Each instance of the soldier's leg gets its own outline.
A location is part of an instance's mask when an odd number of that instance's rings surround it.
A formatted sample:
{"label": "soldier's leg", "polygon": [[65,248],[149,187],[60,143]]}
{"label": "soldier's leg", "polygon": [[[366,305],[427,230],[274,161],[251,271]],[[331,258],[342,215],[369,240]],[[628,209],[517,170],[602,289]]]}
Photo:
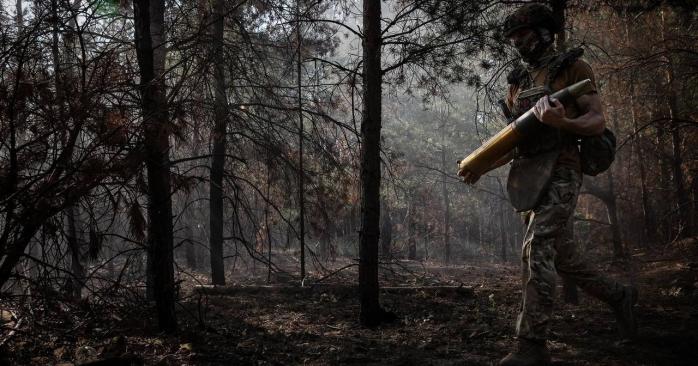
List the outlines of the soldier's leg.
{"label": "soldier's leg", "polygon": [[521,310],[518,317],[516,331],[517,337],[537,341],[543,341],[547,339],[548,325],[552,310],[556,277],[555,262],[555,247],[574,209],[580,183],[580,179],[576,172],[567,168],[555,168],[550,185],[539,206],[535,208],[530,219],[523,247],[522,259],[524,268],[524,280]]}
{"label": "soldier's leg", "polygon": [[[521,255],[521,285],[523,289],[526,285],[527,280],[529,277],[529,265],[528,267],[529,260],[529,256],[527,246],[528,238],[531,233],[531,229],[530,225],[533,212],[527,212],[524,218],[525,228],[526,226],[526,231],[524,235],[524,240],[522,244]],[[525,292],[523,292],[522,295],[525,300]]]}
{"label": "soldier's leg", "polygon": [[567,233],[559,243],[557,247],[556,266],[559,274],[572,279],[587,293],[607,303],[613,311],[615,315],[619,332],[623,338],[632,339],[637,335],[637,321],[635,307],[638,297],[638,290],[633,286],[627,286],[600,274],[592,268],[578,251],[577,247],[574,242],[571,228],[567,228]]}
{"label": "soldier's leg", "polygon": [[623,285],[601,274],[590,266],[588,262],[579,252],[578,248],[573,238],[573,225],[572,220],[570,220],[556,246],[556,259],[555,263],[557,271],[560,276],[568,278],[572,280],[587,293],[607,303],[612,304],[617,302],[623,297]]}
{"label": "soldier's leg", "polygon": [[536,222],[535,216],[529,228],[523,245],[522,260],[523,271],[522,286],[522,300],[520,312],[517,319],[516,332],[517,337],[540,341],[547,339],[547,325],[551,314],[555,287],[554,250],[553,238],[543,238],[536,235],[534,226]]}

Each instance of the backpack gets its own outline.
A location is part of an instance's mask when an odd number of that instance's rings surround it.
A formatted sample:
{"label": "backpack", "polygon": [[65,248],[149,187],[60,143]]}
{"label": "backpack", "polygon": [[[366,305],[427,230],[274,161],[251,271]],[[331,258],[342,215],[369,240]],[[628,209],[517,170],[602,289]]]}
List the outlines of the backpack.
{"label": "backpack", "polygon": [[616,148],[616,137],[612,131],[606,128],[601,135],[591,136],[584,136],[579,139],[579,144],[582,172],[587,175],[595,176],[607,170],[614,160]]}
{"label": "backpack", "polygon": [[[595,176],[606,171],[614,161],[617,141],[613,132],[606,127],[602,134],[593,136],[580,136],[578,139],[578,146],[580,154],[582,172],[587,175]],[[546,79],[546,86],[550,91],[550,86],[562,70],[574,64],[583,54],[583,48],[575,48],[561,54],[548,64],[548,73]]]}

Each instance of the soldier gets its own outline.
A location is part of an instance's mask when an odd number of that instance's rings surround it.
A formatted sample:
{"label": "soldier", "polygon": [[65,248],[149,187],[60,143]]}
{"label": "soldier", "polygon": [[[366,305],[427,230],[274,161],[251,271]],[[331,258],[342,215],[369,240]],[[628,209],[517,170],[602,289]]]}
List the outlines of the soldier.
{"label": "soldier", "polygon": [[[596,90],[593,72],[588,64],[579,58],[582,53],[581,49],[558,53],[554,46],[554,34],[562,29],[553,16],[551,9],[541,4],[527,4],[518,9],[505,20],[503,28],[504,35],[516,49],[523,63],[508,76],[509,87],[505,102],[514,119],[533,107],[535,115],[542,124],[535,134],[518,144],[514,151],[494,164],[490,170],[512,161],[507,186],[512,205],[525,216],[526,232],[522,249],[522,301],[516,324],[517,348],[499,362],[504,366],[550,364],[550,356],[546,346],[549,320],[552,312],[556,273],[571,280],[591,295],[605,302],[613,309],[621,336],[632,339],[637,330],[634,306],[637,301],[637,290],[631,286],[625,286],[598,274],[579,254],[572,238],[572,220],[582,179],[581,161],[576,136],[591,136],[600,134],[606,129],[601,102]],[[594,91],[578,98],[576,102],[566,107],[546,95],[585,79],[590,79],[594,85]],[[474,184],[480,177],[468,171],[459,171],[465,183]]]}

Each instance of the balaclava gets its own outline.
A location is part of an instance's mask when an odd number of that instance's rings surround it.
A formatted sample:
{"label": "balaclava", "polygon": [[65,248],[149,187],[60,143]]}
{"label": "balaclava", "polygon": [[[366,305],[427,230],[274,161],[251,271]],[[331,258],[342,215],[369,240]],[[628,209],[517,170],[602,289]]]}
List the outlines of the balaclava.
{"label": "balaclava", "polygon": [[537,66],[541,59],[549,49],[553,42],[553,37],[550,31],[546,28],[540,27],[536,27],[526,37],[517,42],[514,46],[524,62],[530,66]]}

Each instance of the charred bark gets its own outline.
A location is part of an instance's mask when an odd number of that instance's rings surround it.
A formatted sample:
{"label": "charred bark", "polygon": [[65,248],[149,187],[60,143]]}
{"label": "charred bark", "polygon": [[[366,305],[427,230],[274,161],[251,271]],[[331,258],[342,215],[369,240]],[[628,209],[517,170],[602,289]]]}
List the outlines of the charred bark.
{"label": "charred bark", "polygon": [[160,330],[171,332],[177,329],[177,323],[174,306],[175,296],[173,265],[173,232],[169,148],[169,126],[165,88],[163,77],[165,58],[164,1],[156,1],[134,0],[135,39],[137,56],[140,74],[140,86],[145,143],[146,166],[148,179],[147,188],[148,204],[148,255],[152,262],[153,287]]}
{"label": "charred bark", "polygon": [[301,283],[303,283],[306,274],[305,261],[305,183],[304,160],[304,135],[303,114],[302,91],[302,77],[301,73],[302,69],[301,42],[300,0],[296,0],[296,14],[297,20],[296,31],[297,53],[296,71],[297,83],[297,96],[299,123],[298,137],[299,149],[299,169],[298,173],[299,187],[299,234]]}
{"label": "charred bark", "polygon": [[214,3],[212,28],[213,47],[212,51],[213,55],[215,108],[214,113],[214,127],[212,133],[212,156],[211,161],[210,192],[210,253],[211,275],[212,285],[225,285],[225,275],[223,255],[223,216],[224,212],[223,189],[223,181],[225,161],[227,118],[227,84],[224,66],[223,43],[225,4],[224,0],[216,0]]}
{"label": "charred bark", "polygon": [[386,202],[384,201],[382,206],[383,210],[381,214],[382,220],[380,242],[381,240],[381,256],[384,258],[391,258],[392,234],[392,222],[389,208]]}
{"label": "charred bark", "polygon": [[381,173],[380,148],[382,97],[381,46],[382,42],[381,29],[381,0],[363,0],[363,25],[364,29],[363,50],[363,109],[361,127],[361,219],[359,257],[360,322],[367,326],[378,326],[382,321],[383,312],[379,304],[378,261],[378,249],[380,233],[380,195]]}

